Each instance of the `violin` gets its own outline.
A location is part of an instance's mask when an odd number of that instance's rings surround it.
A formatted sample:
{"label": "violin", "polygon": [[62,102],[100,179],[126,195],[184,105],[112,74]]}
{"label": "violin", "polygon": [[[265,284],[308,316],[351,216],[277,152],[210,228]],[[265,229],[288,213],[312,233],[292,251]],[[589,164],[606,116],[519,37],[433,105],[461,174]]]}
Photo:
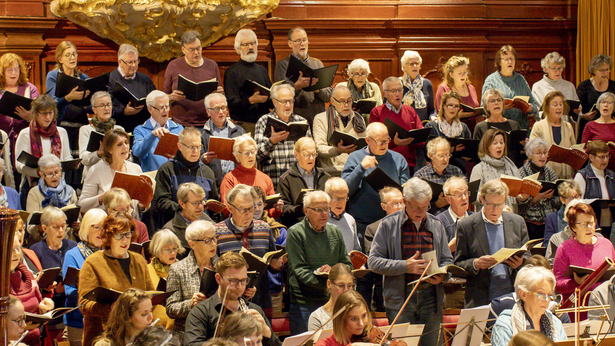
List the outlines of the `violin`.
{"label": "violin", "polygon": [[389,334],[384,342],[385,334],[382,330],[376,327],[372,327],[370,331],[365,333],[361,335],[356,336],[351,340],[353,344],[356,343],[366,343],[379,345],[396,346],[408,346],[406,342],[394,338]]}

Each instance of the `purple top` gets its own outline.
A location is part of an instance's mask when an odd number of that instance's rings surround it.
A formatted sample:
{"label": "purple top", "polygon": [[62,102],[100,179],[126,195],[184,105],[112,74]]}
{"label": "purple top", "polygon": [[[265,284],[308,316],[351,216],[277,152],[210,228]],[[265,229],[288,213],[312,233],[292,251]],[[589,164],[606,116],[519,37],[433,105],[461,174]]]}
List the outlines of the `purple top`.
{"label": "purple top", "polygon": [[[560,293],[567,299],[569,295],[573,293],[575,288],[579,287],[572,277],[564,276],[566,269],[571,265],[594,269],[598,268],[605,260],[605,257],[615,258],[615,250],[612,244],[608,239],[598,236],[596,244],[586,245],[579,243],[576,239],[572,238],[562,243],[558,248],[554,260],[553,269],[556,279],[556,291]],[[595,289],[601,282],[597,282],[591,288],[591,290]]]}
{"label": "purple top", "polygon": [[[12,154],[15,150],[15,143],[19,133],[23,129],[29,126],[29,122],[11,117],[0,113],[0,129],[6,132],[10,141],[10,148]],[[18,86],[18,89],[16,93],[18,95],[34,99],[39,95],[39,91],[36,86],[29,82],[26,83],[26,84]],[[15,168],[15,155],[11,155],[13,168]],[[4,92],[3,89],[0,93],[0,98],[3,96]],[[26,92],[29,87],[29,96],[26,96]]]}

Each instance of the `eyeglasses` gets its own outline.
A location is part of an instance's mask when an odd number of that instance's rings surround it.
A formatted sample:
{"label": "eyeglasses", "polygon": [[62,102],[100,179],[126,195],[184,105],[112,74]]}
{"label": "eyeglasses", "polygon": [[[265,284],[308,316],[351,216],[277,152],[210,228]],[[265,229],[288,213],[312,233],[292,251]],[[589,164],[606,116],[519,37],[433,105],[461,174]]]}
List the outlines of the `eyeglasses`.
{"label": "eyeglasses", "polygon": [[38,112],[38,115],[40,115],[44,117],[53,116],[51,117],[55,116],[55,111],[51,110],[52,111],[46,111],[46,112],[44,111]]}
{"label": "eyeglasses", "polygon": [[191,151],[200,151],[202,147],[202,145],[194,146],[189,146],[181,142],[178,142],[181,144]]}
{"label": "eyeglasses", "polygon": [[195,207],[201,206],[206,204],[206,201],[202,200],[198,201],[190,201],[186,202],[194,206]]}
{"label": "eyeglasses", "polygon": [[391,140],[390,136],[388,139],[387,139],[383,141],[378,141],[371,137],[371,136],[367,137],[369,138],[373,141],[374,141],[377,146],[388,145],[388,144]]}
{"label": "eyeglasses", "polygon": [[20,72],[20,68],[18,67],[14,68],[6,68],[6,72],[9,73],[18,73]]}
{"label": "eyeglasses", "polygon": [[317,213],[320,214],[325,213],[329,213],[331,209],[329,207],[323,208],[319,208],[305,207],[308,209],[312,210]]}
{"label": "eyeglasses", "polygon": [[282,100],[276,99],[272,99],[278,102],[283,104],[284,105],[291,105],[295,103],[294,99]]}
{"label": "eyeglasses", "polygon": [[160,112],[162,112],[170,110],[170,106],[168,104],[160,107],[151,106],[151,108],[152,108]]}
{"label": "eyeglasses", "polygon": [[604,73],[612,71],[611,70],[610,68],[606,68],[604,69],[598,69],[597,71]]}
{"label": "eyeglasses", "polygon": [[348,290],[355,289],[356,287],[356,283],[348,284],[339,284],[332,282],[331,283],[336,286],[341,290]]}
{"label": "eyeglasses", "polygon": [[499,98],[495,99],[489,99],[488,102],[489,104],[502,103],[503,101],[503,99]]}
{"label": "eyeglasses", "polygon": [[309,153],[302,152],[301,154],[303,158],[308,159],[312,158],[316,158],[318,155],[318,153],[317,152]]}
{"label": "eyeglasses", "polygon": [[387,204],[389,207],[395,208],[399,208],[404,206],[404,203],[402,202],[397,202],[399,203]]}
{"label": "eyeglasses", "polygon": [[349,200],[349,197],[345,196],[347,197],[337,197],[331,196],[331,198],[332,202],[336,202],[347,201]]}
{"label": "eyeglasses", "polygon": [[485,206],[488,207],[495,209],[502,209],[504,208],[506,204],[504,203],[499,204],[489,203],[485,203]]}
{"label": "eyeglasses", "polygon": [[255,41],[251,41],[253,42],[241,43],[240,46],[244,48],[251,46],[257,46],[258,43]]}
{"label": "eyeglasses", "polygon": [[330,97],[334,100],[339,103],[343,105],[348,105],[352,103],[352,99],[346,100],[339,100],[334,97]]}
{"label": "eyeglasses", "polygon": [[249,280],[249,278],[242,279],[228,278],[222,276],[225,280],[229,281],[230,285],[233,286],[237,286],[240,284],[244,286],[246,286]]}
{"label": "eyeglasses", "polygon": [[196,239],[192,241],[198,242],[202,242],[206,245],[216,242],[217,244],[218,238],[217,234],[216,236],[210,238]]}
{"label": "eyeglasses", "polygon": [[76,52],[72,52],[74,53],[68,53],[64,54],[64,57],[67,58],[77,57],[78,55],[78,53]]}
{"label": "eyeglasses", "polygon": [[16,319],[11,319],[9,320],[19,325],[26,325],[26,317],[24,316],[21,317]]}
{"label": "eyeglasses", "polygon": [[300,39],[292,40],[290,41],[296,44],[300,44],[309,43],[308,38],[304,38]]}
{"label": "eyeglasses", "polygon": [[554,295],[548,294],[540,293],[533,291],[529,291],[529,293],[536,295],[537,299],[543,301],[554,301],[555,299]]}
{"label": "eyeglasses", "polygon": [[222,106],[213,108],[208,108],[206,109],[210,110],[215,113],[223,112],[227,112],[229,110],[227,106]]}
{"label": "eyeglasses", "polygon": [[174,248],[166,249],[162,249],[162,252],[166,254],[169,254],[176,253],[180,250],[179,249],[178,247],[172,247]]}
{"label": "eyeglasses", "polygon": [[603,160],[608,160],[610,158],[609,154],[605,155],[591,155],[599,159],[605,161]]}
{"label": "eyeglasses", "polygon": [[414,67],[421,66],[421,62],[407,62],[405,65]]}
{"label": "eyeglasses", "polygon": [[611,105],[615,104],[615,102],[606,100],[604,100],[599,103],[604,104]]}
{"label": "eyeglasses", "polygon": [[459,109],[460,107],[460,105],[456,104],[446,104],[445,106],[449,109]]}
{"label": "eyeglasses", "polygon": [[415,212],[419,213],[420,212],[425,213],[429,210],[430,206],[429,204],[425,206],[421,207],[412,205],[408,203],[408,205],[409,209],[413,212]]}
{"label": "eyeglasses", "polygon": [[110,108],[112,107],[112,103],[108,103],[104,104],[101,104],[97,106],[93,106],[93,108]]}
{"label": "eyeglasses", "polygon": [[50,228],[57,232],[57,231],[64,230],[69,226],[65,223],[64,224],[58,225],[47,226]]}
{"label": "eyeglasses", "polygon": [[194,48],[188,48],[190,47],[183,46],[183,48],[187,50],[190,53],[200,52],[202,51],[202,47],[201,46]]}
{"label": "eyeglasses", "polygon": [[447,195],[453,197],[456,199],[461,199],[465,197],[469,197],[471,194],[471,192],[470,191],[467,191],[453,195],[451,194]]}
{"label": "eyeglasses", "polygon": [[361,73],[355,72],[354,74],[353,72],[351,76],[355,78],[361,78],[359,77],[364,78],[368,76],[369,75],[365,72],[363,72]]}
{"label": "eyeglasses", "polygon": [[238,152],[238,153],[244,156],[251,156],[256,155],[257,150],[248,150],[250,151]]}
{"label": "eyeglasses", "polygon": [[564,68],[562,67],[549,67],[549,70],[554,71],[563,71]]}
{"label": "eyeglasses", "polygon": [[548,154],[548,152],[546,151],[542,151],[538,152],[534,152],[533,155],[540,156],[547,156]]}
{"label": "eyeglasses", "polygon": [[501,61],[506,62],[512,62],[516,59],[514,57],[510,57],[508,58],[501,58]]}
{"label": "eyeglasses", "polygon": [[254,212],[255,209],[254,204],[252,207],[246,208],[241,208],[241,209],[235,206],[231,203],[228,204],[230,205],[234,208],[241,214],[251,213]]}
{"label": "eyeglasses", "polygon": [[590,229],[595,227],[596,223],[595,221],[591,221],[589,222],[575,223],[575,226],[582,229]]}
{"label": "eyeglasses", "polygon": [[113,238],[119,241],[125,238],[127,239],[131,239],[133,235],[133,233],[131,230],[130,232],[122,233],[115,233],[113,236]]}
{"label": "eyeglasses", "polygon": [[435,159],[436,158],[440,160],[448,159],[453,155],[449,154],[437,154],[439,155],[435,155]]}
{"label": "eyeglasses", "polygon": [[59,171],[55,171],[51,173],[44,173],[43,171],[43,175],[46,177],[51,178],[59,176],[63,173],[62,172],[60,169]]}
{"label": "eyeglasses", "polygon": [[393,94],[399,93],[403,93],[403,88],[400,88],[396,89],[385,89],[386,92],[389,92]]}
{"label": "eyeglasses", "polygon": [[122,59],[120,59],[120,61],[129,66],[134,66],[132,65],[137,66],[140,62],[140,60],[139,59],[131,61],[128,62]]}

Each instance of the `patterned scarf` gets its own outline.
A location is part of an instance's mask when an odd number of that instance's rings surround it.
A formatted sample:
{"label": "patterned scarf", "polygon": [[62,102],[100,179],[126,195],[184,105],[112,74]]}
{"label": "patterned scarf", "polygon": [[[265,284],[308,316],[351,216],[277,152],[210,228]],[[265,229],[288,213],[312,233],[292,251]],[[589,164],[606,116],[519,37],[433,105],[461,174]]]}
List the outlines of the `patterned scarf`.
{"label": "patterned scarf", "polygon": [[347,86],[351,93],[352,100],[357,101],[355,100],[367,99],[373,97],[374,93],[374,91],[371,86],[369,82],[366,80],[365,84],[362,90],[358,91],[351,78],[347,81]]}
{"label": "patterned scarf", "polygon": [[152,257],[151,263],[155,270],[158,276],[162,278],[167,278],[168,274],[170,267],[171,266],[163,264],[157,257]]}
{"label": "patterned scarf", "polygon": [[[512,323],[513,335],[517,334],[519,332],[527,330],[530,326],[529,318],[526,313],[524,309],[522,300],[518,300],[512,309],[511,316]],[[534,329],[536,329],[543,333],[545,336],[554,341],[558,341],[558,334],[555,325],[549,317],[546,312],[540,317],[540,325],[538,330],[534,325]]]}
{"label": "patterned scarf", "polygon": [[43,178],[40,178],[38,184],[39,190],[45,197],[41,204],[43,208],[49,205],[59,208],[61,208],[68,205],[75,191],[71,186],[66,184],[64,178],[61,179],[57,187],[53,188],[48,186]]}
{"label": "patterned scarf", "polygon": [[403,86],[409,90],[404,96],[402,100],[403,104],[407,105],[411,105],[414,109],[422,109],[427,107],[427,104],[424,95],[422,91],[423,83],[423,79],[419,74],[412,82],[409,75],[405,75],[402,79]]}
{"label": "patterned scarf", "polygon": [[57,123],[55,119],[50,125],[47,130],[42,129],[38,124],[36,120],[30,121],[30,134],[31,154],[39,159],[43,155],[43,151],[41,138],[50,138],[51,142],[51,153],[55,155],[59,158],[61,158],[62,148],[60,136],[56,125]]}
{"label": "patterned scarf", "polygon": [[[341,122],[340,116],[339,116],[337,111],[333,105],[330,105],[326,112],[327,117],[328,121],[327,138],[331,136],[335,129],[341,128],[340,122]],[[352,117],[351,121],[352,121],[354,131],[357,133],[361,133],[365,131],[366,127],[365,122],[362,116],[356,112],[352,111],[353,112],[348,116]]]}
{"label": "patterned scarf", "polygon": [[106,122],[102,122],[98,119],[96,115],[95,114],[91,121],[95,131],[105,134],[108,131],[114,128],[116,121],[115,119],[111,118]]}
{"label": "patterned scarf", "polygon": [[9,206],[8,200],[7,199],[7,195],[4,188],[0,185],[0,206],[2,206],[8,208]]}
{"label": "patterned scarf", "polygon": [[80,252],[84,258],[85,259],[91,255],[101,249],[99,249],[91,245],[85,241],[82,241],[77,244],[77,246]]}
{"label": "patterned scarf", "polygon": [[460,121],[455,121],[454,120],[452,124],[450,124],[445,120],[444,120],[439,117],[435,120],[438,125],[440,130],[446,137],[450,138],[454,138],[458,137],[462,134],[463,130],[463,128]]}
{"label": "patterned scarf", "polygon": [[284,225],[278,222],[267,214],[268,213],[264,212],[261,218],[261,220],[267,222],[269,225],[271,229],[272,234],[274,238],[274,241],[278,239],[280,235],[280,229],[285,227]]}

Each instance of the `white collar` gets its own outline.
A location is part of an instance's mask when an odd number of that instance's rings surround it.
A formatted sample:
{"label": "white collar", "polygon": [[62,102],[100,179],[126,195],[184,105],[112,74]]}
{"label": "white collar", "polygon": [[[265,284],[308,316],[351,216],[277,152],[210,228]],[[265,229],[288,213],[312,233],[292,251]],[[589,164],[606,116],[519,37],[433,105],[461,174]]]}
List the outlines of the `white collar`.
{"label": "white collar", "polygon": [[123,79],[130,80],[135,79],[136,77],[136,71],[135,74],[131,77],[126,77],[124,73],[122,72],[121,68],[118,67],[118,70]]}
{"label": "white collar", "polygon": [[499,225],[503,223],[503,218],[501,214],[497,221],[496,223],[495,223],[486,218],[485,214],[483,209],[481,209],[481,213],[483,220],[487,223],[489,223],[493,225]]}
{"label": "white collar", "polygon": [[152,126],[154,130],[160,127],[163,127],[167,129],[169,128],[169,124],[167,120],[167,124],[166,122],[164,126],[161,126],[158,122],[153,119],[153,117],[150,117],[149,119],[150,123]]}
{"label": "white collar", "polygon": [[468,216],[467,210],[462,216],[458,216],[452,209],[453,208],[449,206],[448,211],[449,212],[451,216],[454,221],[459,221],[463,219]]}

